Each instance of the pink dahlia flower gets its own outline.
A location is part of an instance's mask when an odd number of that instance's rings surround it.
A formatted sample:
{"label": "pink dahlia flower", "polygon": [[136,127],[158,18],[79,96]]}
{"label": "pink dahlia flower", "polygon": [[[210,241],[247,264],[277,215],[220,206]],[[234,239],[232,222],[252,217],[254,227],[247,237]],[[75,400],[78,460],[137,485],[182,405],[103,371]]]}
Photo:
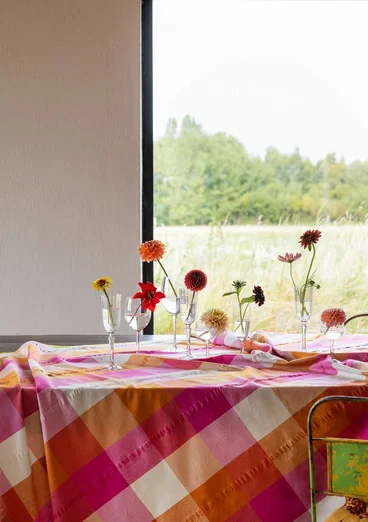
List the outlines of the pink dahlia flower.
{"label": "pink dahlia flower", "polygon": [[322,312],[321,317],[321,321],[326,324],[327,328],[335,327],[339,326],[345,323],[346,319],[346,314],[344,310],[340,308],[330,308]]}
{"label": "pink dahlia flower", "polygon": [[295,255],[291,253],[285,253],[285,256],[281,256],[281,255],[278,256],[278,260],[282,262],[292,263],[296,260],[300,258],[303,255],[300,253],[296,253]]}

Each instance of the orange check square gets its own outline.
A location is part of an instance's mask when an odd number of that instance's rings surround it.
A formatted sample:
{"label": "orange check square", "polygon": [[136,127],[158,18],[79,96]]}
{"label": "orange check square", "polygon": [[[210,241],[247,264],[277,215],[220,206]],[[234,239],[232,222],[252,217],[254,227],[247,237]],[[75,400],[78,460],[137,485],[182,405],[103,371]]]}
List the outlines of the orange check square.
{"label": "orange check square", "polygon": [[173,396],[168,389],[152,387],[148,390],[147,388],[136,388],[132,386],[116,390],[115,391],[137,421],[140,424],[163,406],[173,399]]}
{"label": "orange check square", "polygon": [[284,476],[302,462],[308,458],[308,446],[306,430],[302,429],[298,423],[291,417],[275,429],[269,434],[259,441],[259,445],[264,449],[267,454]]}
{"label": "orange check square", "polygon": [[224,467],[229,474],[242,490],[246,496],[248,502],[269,486],[275,483],[282,475],[259,444],[255,444]]}
{"label": "orange check square", "polygon": [[[91,433],[87,426],[83,422],[79,417],[66,426],[47,442],[46,446],[47,450],[51,452],[69,475],[73,474],[84,466],[105,450],[102,447]],[[103,423],[103,418],[99,420]],[[53,471],[49,469],[49,473]]]}
{"label": "orange check square", "polygon": [[226,469],[222,469],[190,494],[192,496],[210,522],[222,522],[230,517],[234,513],[247,503],[245,495],[241,489],[236,485]]}

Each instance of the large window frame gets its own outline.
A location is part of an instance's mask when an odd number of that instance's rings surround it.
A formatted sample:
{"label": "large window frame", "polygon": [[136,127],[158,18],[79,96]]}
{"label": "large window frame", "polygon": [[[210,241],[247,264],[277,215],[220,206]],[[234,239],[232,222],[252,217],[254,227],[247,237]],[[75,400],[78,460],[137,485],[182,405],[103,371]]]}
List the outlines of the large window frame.
{"label": "large window frame", "polygon": [[[153,238],[154,230],[154,184],[153,149],[154,145],[153,140],[153,88],[152,31],[153,27],[152,20],[152,0],[142,0],[141,9],[141,127],[142,131],[141,154],[142,161],[141,180],[141,241],[147,241]],[[154,268],[153,263],[142,263],[142,273],[143,281],[153,281],[154,277]],[[153,334],[154,330],[154,316],[144,331],[147,334]]]}

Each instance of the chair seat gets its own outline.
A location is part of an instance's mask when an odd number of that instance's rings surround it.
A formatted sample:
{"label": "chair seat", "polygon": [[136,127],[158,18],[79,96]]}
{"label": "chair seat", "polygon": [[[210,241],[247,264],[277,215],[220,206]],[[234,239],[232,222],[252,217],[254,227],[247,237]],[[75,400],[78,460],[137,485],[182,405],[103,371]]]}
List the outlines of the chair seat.
{"label": "chair seat", "polygon": [[338,509],[331,514],[324,522],[361,522],[365,521],[368,522],[368,503],[363,500],[352,498],[347,498],[344,506]]}

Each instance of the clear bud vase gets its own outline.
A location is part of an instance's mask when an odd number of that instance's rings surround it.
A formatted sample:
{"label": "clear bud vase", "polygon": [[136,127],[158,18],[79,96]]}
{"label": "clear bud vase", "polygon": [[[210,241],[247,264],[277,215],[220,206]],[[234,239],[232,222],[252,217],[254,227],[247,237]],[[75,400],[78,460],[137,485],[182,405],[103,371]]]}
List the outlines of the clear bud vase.
{"label": "clear bud vase", "polygon": [[302,342],[302,350],[306,352],[306,340],[307,322],[310,318],[312,314],[312,301],[313,289],[311,286],[307,286],[303,285],[302,287],[294,287],[294,294],[295,300],[296,314],[298,318],[301,322]]}

